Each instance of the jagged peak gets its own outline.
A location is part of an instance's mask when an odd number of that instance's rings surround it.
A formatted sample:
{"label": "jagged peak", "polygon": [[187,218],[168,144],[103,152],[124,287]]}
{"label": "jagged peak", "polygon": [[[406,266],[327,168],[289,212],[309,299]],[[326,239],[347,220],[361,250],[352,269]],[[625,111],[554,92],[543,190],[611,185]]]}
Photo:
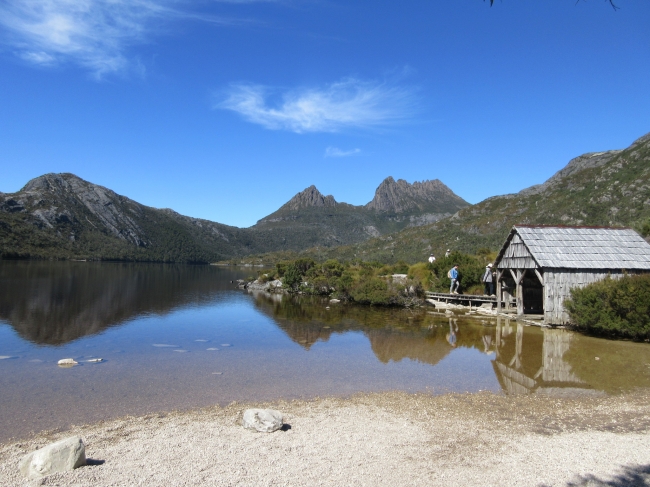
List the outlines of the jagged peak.
{"label": "jagged peak", "polygon": [[374,198],[365,206],[366,208],[384,212],[394,212],[399,213],[418,206],[423,202],[430,202],[446,200],[458,205],[459,208],[468,204],[459,197],[438,179],[420,181],[416,181],[412,184],[403,179],[395,180],[391,175],[383,180],[376,190]]}
{"label": "jagged peak", "polygon": [[298,193],[280,208],[287,210],[296,210],[309,207],[332,207],[338,205],[332,195],[325,196],[317,189],[315,185],[311,185],[311,186]]}

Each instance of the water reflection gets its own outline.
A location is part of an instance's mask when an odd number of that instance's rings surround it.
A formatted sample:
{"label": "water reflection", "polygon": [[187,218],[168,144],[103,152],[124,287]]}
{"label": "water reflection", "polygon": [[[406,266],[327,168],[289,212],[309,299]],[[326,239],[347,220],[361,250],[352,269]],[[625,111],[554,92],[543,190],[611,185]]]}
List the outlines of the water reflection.
{"label": "water reflection", "polygon": [[255,306],[273,319],[291,340],[308,350],[318,341],[327,342],[333,334],[340,334],[354,331],[363,333],[367,338],[376,357],[381,363],[398,362],[407,359],[431,365],[437,364],[457,347],[475,349],[482,352],[490,352],[484,345],[492,342],[493,327],[481,326],[479,322],[472,323],[466,320],[461,333],[457,319],[448,319],[420,310],[415,311],[391,308],[345,305],[332,305],[327,310],[328,300],[309,297],[294,298],[280,295],[272,295],[265,293],[254,293]]}
{"label": "water reflection", "polygon": [[51,262],[3,262],[0,266],[0,319],[8,322],[22,338],[38,345],[61,345],[85,336],[99,333],[109,327],[119,325],[136,317],[148,314],[164,315],[179,307],[205,304],[214,300],[218,293],[233,288],[229,278],[235,279],[242,274],[225,271],[217,278],[215,274],[219,269],[208,266],[164,265],[150,264]]}
{"label": "water reflection", "polygon": [[[3,262],[0,266],[0,319],[8,322],[21,338],[37,345],[62,345],[132,321],[139,316],[165,316],[178,309],[191,307],[217,309],[219,300],[225,296],[244,300],[270,319],[277,329],[307,353],[318,343],[328,343],[333,336],[357,333],[363,335],[376,359],[382,364],[412,362],[436,366],[449,357],[462,357],[463,350],[478,352],[493,369],[492,382],[496,378],[503,391],[510,394],[573,392],[578,393],[593,390],[612,392],[638,387],[650,387],[650,346],[646,344],[610,341],[583,336],[564,330],[542,329],[503,319],[492,320],[466,315],[445,316],[426,309],[411,310],[332,304],[326,299],[303,296],[294,297],[278,294],[254,293],[250,300],[234,288],[232,281],[242,276],[243,272],[204,266],[27,262]],[[469,381],[487,381],[469,364],[465,371]],[[265,352],[260,343],[258,357],[272,365],[275,357]],[[183,330],[179,329],[168,338],[173,341],[181,337]],[[464,390],[465,384],[451,384],[449,390]],[[247,336],[248,330],[244,326],[236,331],[243,338]],[[128,337],[131,329],[126,326],[119,332]]]}
{"label": "water reflection", "polygon": [[521,323],[499,319],[496,328],[496,357],[493,363],[495,373],[504,391],[510,394],[544,393],[549,394],[586,394],[598,392],[614,393],[639,387],[650,387],[650,347],[646,344],[621,341],[611,341],[586,336],[561,329],[526,327]]}

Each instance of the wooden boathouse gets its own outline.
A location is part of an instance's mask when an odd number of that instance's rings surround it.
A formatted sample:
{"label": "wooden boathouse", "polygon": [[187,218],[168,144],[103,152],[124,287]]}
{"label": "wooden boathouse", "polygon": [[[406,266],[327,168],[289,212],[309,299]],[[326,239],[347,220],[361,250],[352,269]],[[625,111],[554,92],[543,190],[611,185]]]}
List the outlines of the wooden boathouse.
{"label": "wooden boathouse", "polygon": [[497,273],[497,307],[500,312],[502,301],[508,302],[511,294],[516,295],[517,315],[543,315],[545,324],[566,324],[570,319],[563,306],[564,300],[570,297],[570,289],[584,286],[609,276],[616,278],[628,273],[650,272],[650,244],[630,228],[539,226],[516,225],[512,229],[498,255],[494,265]]}

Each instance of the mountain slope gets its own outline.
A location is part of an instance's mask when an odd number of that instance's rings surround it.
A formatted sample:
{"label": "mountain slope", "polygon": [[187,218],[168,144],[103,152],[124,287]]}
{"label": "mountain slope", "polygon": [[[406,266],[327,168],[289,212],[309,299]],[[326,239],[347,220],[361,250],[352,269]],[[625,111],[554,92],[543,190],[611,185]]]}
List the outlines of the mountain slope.
{"label": "mountain slope", "polygon": [[371,237],[398,231],[404,228],[428,223],[442,219],[469,205],[446,186],[438,180],[418,182],[410,184],[403,180],[396,181],[391,177],[387,177],[379,186],[372,201],[364,206],[357,206],[336,202],[331,195],[325,196],[312,186],[299,193],[275,212],[257,222],[253,229],[280,232],[286,239],[286,244],[283,250],[295,250],[318,246],[329,247],[365,241]]}
{"label": "mountain slope", "polygon": [[359,242],[406,225],[408,221],[395,223],[385,216],[364,208],[336,202],[332,196],[324,196],[313,186],[298,194],[278,210],[250,228],[239,228],[181,215],[169,209],[157,209],[145,206],[101,186],[90,183],[72,174],[47,174],[29,181],[18,193],[8,194],[0,193],[0,258],[63,258],[176,262],[208,262],[264,252],[285,250],[300,251],[313,246],[334,246]]}
{"label": "mountain slope", "polygon": [[101,186],[95,185],[70,174],[48,174],[31,180],[20,192],[12,194],[0,194],[0,253],[5,257],[82,258],[115,260],[206,262],[243,253],[242,249],[261,250],[259,235],[250,235],[238,228],[207,221],[182,216],[170,210],[160,210],[142,205]]}
{"label": "mountain slope", "polygon": [[402,259],[412,262],[422,260],[432,251],[436,255],[444,254],[447,248],[469,252],[475,252],[482,248],[497,250],[502,244],[513,224],[591,225],[596,226],[631,226],[650,218],[650,133],[636,140],[628,149],[585,154],[574,159],[543,184],[527,188],[519,193],[493,197],[459,211],[451,217],[429,225],[406,229],[401,232],[372,239],[362,243],[330,250],[323,256],[347,259],[358,258],[391,262]]}

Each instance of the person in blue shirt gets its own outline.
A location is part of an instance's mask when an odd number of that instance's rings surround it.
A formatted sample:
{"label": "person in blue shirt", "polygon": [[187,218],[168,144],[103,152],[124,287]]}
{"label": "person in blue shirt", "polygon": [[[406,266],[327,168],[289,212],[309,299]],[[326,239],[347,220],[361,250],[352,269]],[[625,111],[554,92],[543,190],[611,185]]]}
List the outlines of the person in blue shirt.
{"label": "person in blue shirt", "polygon": [[455,264],[451,270],[449,271],[448,275],[451,279],[450,294],[458,294],[457,290],[458,290],[459,285],[458,276],[458,264]]}

